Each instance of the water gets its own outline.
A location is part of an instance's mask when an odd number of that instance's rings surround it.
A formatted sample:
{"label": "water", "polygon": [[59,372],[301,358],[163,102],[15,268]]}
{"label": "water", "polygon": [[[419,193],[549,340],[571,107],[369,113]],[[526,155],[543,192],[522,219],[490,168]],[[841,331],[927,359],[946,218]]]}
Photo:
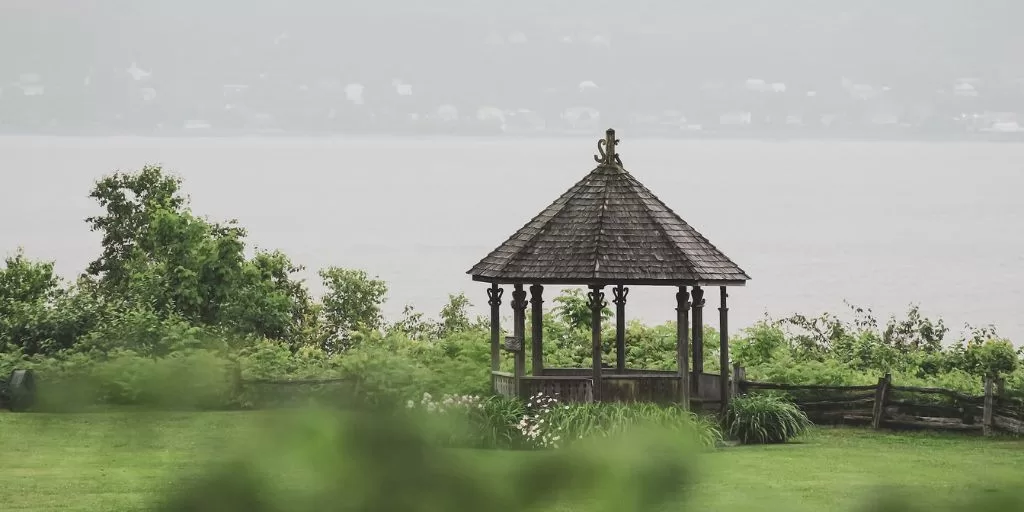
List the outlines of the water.
{"label": "water", "polygon": [[[594,167],[597,134],[592,138],[539,140],[479,139],[183,139],[0,137],[0,163],[5,174],[0,196],[0,252],[9,253],[21,244],[32,257],[56,260],[59,272],[69,276],[80,272],[99,251],[98,238],[82,220],[98,210],[87,194],[92,182],[105,173],[159,163],[183,176],[195,210],[216,219],[236,218],[250,230],[250,244],[283,250],[311,269],[332,265],[364,268],[391,283],[386,313],[394,318],[406,303],[435,314],[451,293],[465,291],[483,313],[486,284],[471,282],[465,271]],[[739,329],[768,314],[843,312],[843,299],[874,309],[882,319],[917,302],[926,314],[942,316],[955,332],[966,322],[976,325],[995,324],[1003,335],[1024,340],[1024,317],[1018,314],[1024,302],[1024,206],[1018,198],[1024,185],[1024,144],[798,141],[699,141],[633,140],[624,132],[619,154],[630,171],[751,275],[751,283],[730,293],[731,325]],[[672,289],[635,287],[629,295],[628,314],[654,323],[674,318]],[[708,294],[708,307],[717,307],[717,292]]]}

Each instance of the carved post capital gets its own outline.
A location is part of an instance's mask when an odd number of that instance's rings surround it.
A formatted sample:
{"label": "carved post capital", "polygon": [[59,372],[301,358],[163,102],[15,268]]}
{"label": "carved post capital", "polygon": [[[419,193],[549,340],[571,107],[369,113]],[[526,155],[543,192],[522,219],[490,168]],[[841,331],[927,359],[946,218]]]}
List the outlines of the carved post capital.
{"label": "carved post capital", "polygon": [[695,286],[692,291],[692,295],[693,299],[692,307],[697,308],[702,308],[705,304],[704,294],[704,290],[699,286]]}
{"label": "carved post capital", "polygon": [[527,308],[528,303],[527,298],[527,294],[521,287],[513,291],[511,305],[514,310],[518,310],[523,311]]}
{"label": "carved post capital", "polygon": [[691,304],[689,300],[689,292],[686,287],[681,287],[679,291],[676,293],[677,307],[677,311],[689,311]]}
{"label": "carved post capital", "polygon": [[531,303],[536,305],[537,304],[542,304],[543,300],[542,296],[544,288],[542,285],[533,285],[529,288],[531,295]]}
{"label": "carved post capital", "polygon": [[613,295],[613,303],[617,305],[625,304],[629,292],[629,288],[621,286],[618,286],[612,289]]}
{"label": "carved post capital", "polygon": [[592,287],[590,292],[587,294],[589,307],[593,311],[599,311],[606,307],[607,303],[605,300],[605,294],[600,287]]}
{"label": "carved post capital", "polygon": [[487,288],[488,304],[491,306],[500,306],[503,294],[503,288],[497,287]]}

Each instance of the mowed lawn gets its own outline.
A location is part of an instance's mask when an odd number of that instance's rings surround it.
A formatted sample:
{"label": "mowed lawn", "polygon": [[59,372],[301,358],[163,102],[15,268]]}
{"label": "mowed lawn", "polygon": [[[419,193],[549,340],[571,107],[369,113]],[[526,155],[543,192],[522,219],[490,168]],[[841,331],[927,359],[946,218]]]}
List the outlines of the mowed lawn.
{"label": "mowed lawn", "polygon": [[[897,434],[858,429],[820,428],[796,443],[776,446],[724,448],[700,457],[700,477],[688,504],[678,510],[727,511],[785,510],[790,511],[851,510],[881,486],[903,488],[924,501],[938,503],[958,500],[965,492],[989,490],[1024,483],[1024,441],[951,435]],[[183,476],[195,474],[205,462],[224,454],[226,447],[255,437],[266,422],[287,412],[259,412],[36,414],[0,413],[0,510],[85,510],[94,511],[143,510]],[[501,463],[512,464],[531,453],[488,452],[482,456],[499,458]]]}

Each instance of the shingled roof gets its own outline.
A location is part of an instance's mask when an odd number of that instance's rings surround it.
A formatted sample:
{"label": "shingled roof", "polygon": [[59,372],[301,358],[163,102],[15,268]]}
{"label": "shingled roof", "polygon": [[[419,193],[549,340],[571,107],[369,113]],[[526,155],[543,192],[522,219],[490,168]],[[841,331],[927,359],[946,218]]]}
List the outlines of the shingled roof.
{"label": "shingled roof", "polygon": [[671,285],[741,285],[750,279],[747,274],[624,169],[616,152],[614,131],[609,129],[604,140],[599,141],[599,165],[527,224],[467,272],[477,281],[504,283],[602,285],[634,284]]}

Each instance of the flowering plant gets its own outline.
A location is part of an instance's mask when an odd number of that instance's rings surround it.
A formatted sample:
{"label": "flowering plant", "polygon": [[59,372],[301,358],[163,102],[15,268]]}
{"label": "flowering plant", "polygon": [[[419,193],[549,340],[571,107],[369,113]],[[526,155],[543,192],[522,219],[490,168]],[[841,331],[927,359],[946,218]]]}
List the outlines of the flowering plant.
{"label": "flowering plant", "polygon": [[547,396],[542,393],[538,393],[527,400],[526,410],[518,426],[520,432],[529,445],[540,448],[558,448],[560,439],[561,428],[553,422],[553,415],[558,405],[557,399]]}
{"label": "flowering plant", "polygon": [[430,393],[424,393],[418,405],[413,399],[406,403],[408,409],[415,409],[417,405],[421,407],[428,412],[445,414],[451,412],[458,412],[463,413],[472,410],[482,410],[484,407],[483,398],[473,395],[455,395],[447,394],[442,396],[440,401],[435,401],[433,397]]}

